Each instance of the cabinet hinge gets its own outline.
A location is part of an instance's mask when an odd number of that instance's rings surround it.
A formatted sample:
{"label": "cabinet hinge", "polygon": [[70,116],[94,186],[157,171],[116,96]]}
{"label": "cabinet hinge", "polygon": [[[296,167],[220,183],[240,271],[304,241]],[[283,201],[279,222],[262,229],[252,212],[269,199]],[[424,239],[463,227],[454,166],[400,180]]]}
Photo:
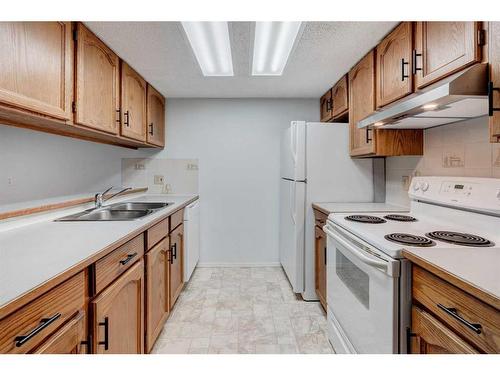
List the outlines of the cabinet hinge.
{"label": "cabinet hinge", "polygon": [[477,37],[478,45],[480,46],[484,46],[486,43],[486,33],[484,29],[480,29],[479,28]]}
{"label": "cabinet hinge", "polygon": [[72,112],[75,113],[76,113],[76,107],[77,109],[76,104],[76,103],[74,100],[72,103]]}

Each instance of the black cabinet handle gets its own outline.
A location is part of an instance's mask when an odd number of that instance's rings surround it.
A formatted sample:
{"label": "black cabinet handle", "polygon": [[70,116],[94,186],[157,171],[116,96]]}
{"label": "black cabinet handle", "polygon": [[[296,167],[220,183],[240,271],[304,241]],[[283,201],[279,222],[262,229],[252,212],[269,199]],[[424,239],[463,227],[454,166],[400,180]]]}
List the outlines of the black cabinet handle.
{"label": "black cabinet handle", "polygon": [[411,349],[411,338],[418,336],[414,333],[412,333],[410,328],[408,326],[406,329],[406,338],[407,352],[408,354],[412,354]]}
{"label": "black cabinet handle", "polygon": [[415,48],[412,52],[412,72],[414,75],[418,72],[416,71],[421,71],[424,69],[422,68],[418,68],[417,65],[417,57],[421,57],[422,55],[421,53],[417,53],[416,49]]}
{"label": "black cabinet handle", "polygon": [[124,265],[130,262],[134,257],[138,255],[138,253],[136,252],[132,254],[128,254],[127,257],[119,262],[122,265]]}
{"label": "black cabinet handle", "polygon": [[500,108],[498,107],[494,107],[493,99],[493,95],[494,91],[500,92],[500,88],[496,87],[494,87],[493,82],[490,81],[488,84],[488,116],[493,116],[493,112],[498,111],[500,111]]}
{"label": "black cabinet handle", "polygon": [[366,143],[370,143],[372,140],[371,136],[370,138],[370,133],[368,132],[372,131],[372,128],[368,128],[367,126],[366,131]]}
{"label": "black cabinet handle", "polygon": [[327,247],[324,247],[324,263],[326,267],[327,264]]}
{"label": "black cabinet handle", "polygon": [[104,340],[98,342],[98,345],[104,345],[104,349],[107,350],[108,350],[109,346],[109,322],[108,317],[104,317],[104,322],[100,322],[99,325],[100,326],[104,326]]}
{"label": "black cabinet handle", "polygon": [[36,335],[55,321],[60,317],[61,317],[61,313],[56,313],[56,314],[49,318],[44,318],[40,320],[40,324],[35,328],[31,331],[25,335],[16,336],[14,340],[16,344],[16,347],[20,347],[23,345]]}
{"label": "black cabinet handle", "polygon": [[154,133],[154,127],[153,123],[150,123],[149,125],[150,129],[149,133],[152,137]]}
{"label": "black cabinet handle", "polygon": [[116,111],[117,115],[116,123],[117,121],[117,123],[121,123],[121,109],[117,109]]}
{"label": "black cabinet handle", "polygon": [[481,331],[482,327],[481,324],[473,323],[471,323],[465,319],[458,315],[457,310],[456,308],[448,308],[441,304],[436,304],[439,308],[447,313],[472,330],[477,334],[481,334],[482,330]]}
{"label": "black cabinet handle", "polygon": [[401,60],[401,81],[404,81],[406,77],[407,79],[409,76],[405,74],[405,66],[409,64],[407,61],[406,63],[403,57]]}
{"label": "black cabinet handle", "polygon": [[172,255],[173,259],[177,259],[177,243],[174,243],[172,246]]}
{"label": "black cabinet handle", "polygon": [[128,110],[125,112],[124,113],[124,125],[128,127],[129,127],[129,124],[130,114]]}

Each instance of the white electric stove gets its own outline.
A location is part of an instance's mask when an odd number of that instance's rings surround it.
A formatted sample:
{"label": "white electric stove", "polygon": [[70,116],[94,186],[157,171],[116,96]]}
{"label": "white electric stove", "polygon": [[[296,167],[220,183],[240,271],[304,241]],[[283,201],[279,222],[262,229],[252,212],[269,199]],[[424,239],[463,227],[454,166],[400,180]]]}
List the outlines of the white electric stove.
{"label": "white electric stove", "polygon": [[[500,256],[500,179],[455,177],[415,177],[408,193],[412,201],[409,212],[365,213],[339,213],[330,215],[324,229],[328,236],[327,290],[329,338],[336,351],[342,353],[406,353],[406,332],[408,328],[411,304],[409,262],[402,257],[403,249],[431,252],[436,255],[457,256],[456,265],[469,274],[473,283],[497,274]],[[476,266],[467,268],[467,263],[472,261]],[[482,272],[477,272],[478,265]]]}

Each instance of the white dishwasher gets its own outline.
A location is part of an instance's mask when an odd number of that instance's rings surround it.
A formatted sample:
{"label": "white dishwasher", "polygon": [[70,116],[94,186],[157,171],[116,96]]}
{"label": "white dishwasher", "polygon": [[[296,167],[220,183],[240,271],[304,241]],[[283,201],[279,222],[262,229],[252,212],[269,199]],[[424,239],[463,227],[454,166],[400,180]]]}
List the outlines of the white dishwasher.
{"label": "white dishwasher", "polygon": [[184,262],[184,282],[188,282],[199,260],[200,248],[199,219],[199,200],[196,201],[187,206],[184,210]]}

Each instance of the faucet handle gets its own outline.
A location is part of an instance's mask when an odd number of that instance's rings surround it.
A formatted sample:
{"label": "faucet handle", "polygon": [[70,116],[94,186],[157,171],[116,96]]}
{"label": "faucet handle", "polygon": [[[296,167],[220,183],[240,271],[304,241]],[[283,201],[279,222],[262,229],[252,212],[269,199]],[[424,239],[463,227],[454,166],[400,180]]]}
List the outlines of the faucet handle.
{"label": "faucet handle", "polygon": [[112,186],[110,187],[103,192],[101,193],[99,193],[103,196],[114,188],[114,186]]}

